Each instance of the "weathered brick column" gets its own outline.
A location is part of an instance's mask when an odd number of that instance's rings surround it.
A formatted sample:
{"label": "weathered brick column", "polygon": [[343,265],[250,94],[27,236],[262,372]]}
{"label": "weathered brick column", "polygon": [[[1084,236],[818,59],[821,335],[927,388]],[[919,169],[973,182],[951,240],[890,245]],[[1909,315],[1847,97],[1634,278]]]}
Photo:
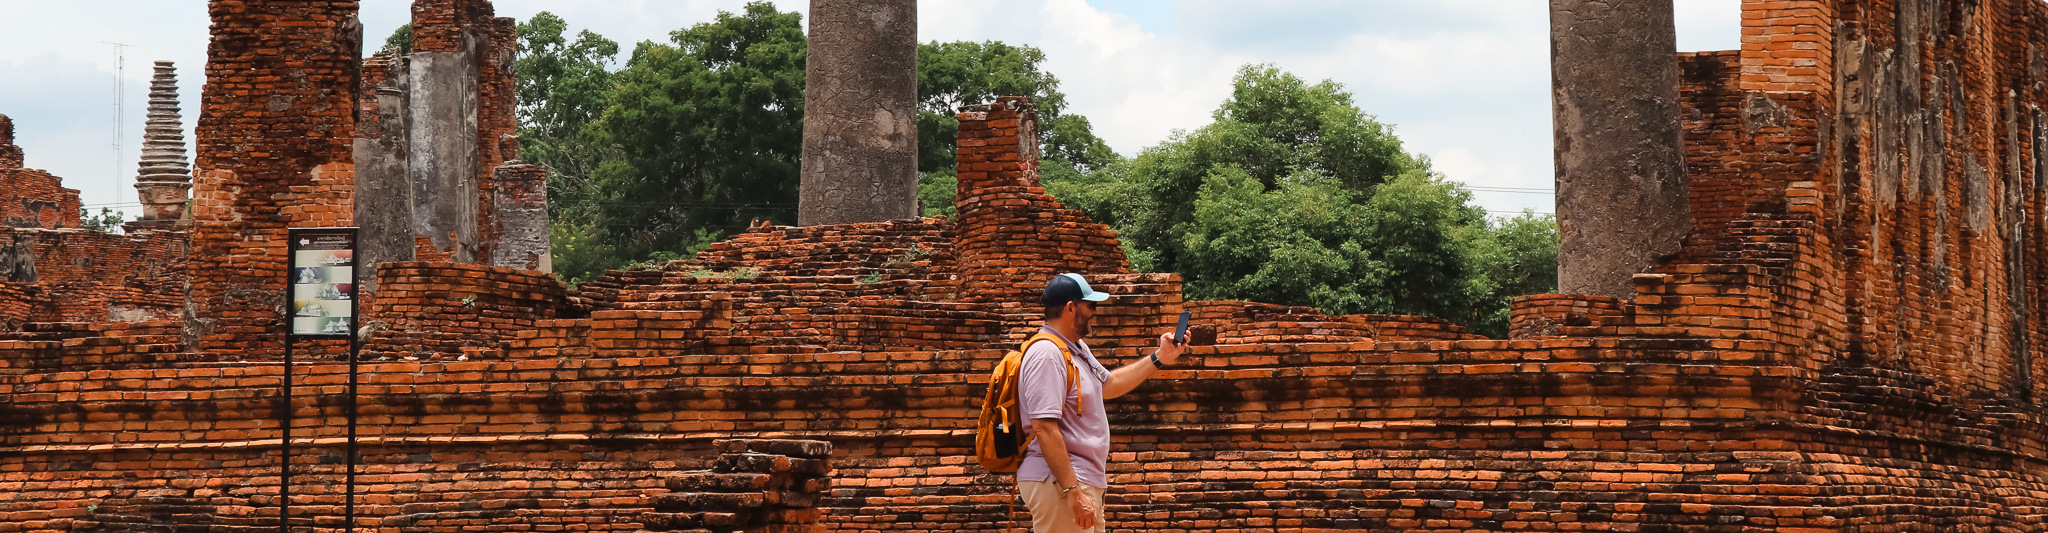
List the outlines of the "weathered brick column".
{"label": "weathered brick column", "polygon": [[886,221],[917,217],[918,190],[916,115],[917,25],[915,0],[816,0],[811,3],[807,64],[799,214],[799,225]]}
{"label": "weathered brick column", "polygon": [[190,289],[186,301],[186,336],[200,350],[251,356],[277,353],[285,311],[286,228],[352,224],[354,173],[352,158],[361,35],[356,0],[210,0],[212,31],[196,141]]}
{"label": "weathered brick column", "polygon": [[[363,244],[358,257],[366,264],[419,260],[441,260],[479,264],[502,264],[494,258],[504,225],[495,219],[495,169],[517,158],[511,63],[516,53],[516,20],[496,16],[488,0],[416,0],[412,6],[413,47],[409,55],[383,52],[365,60],[356,154],[361,212],[355,214],[363,228]],[[525,264],[531,250],[513,250],[514,263]],[[367,281],[361,289],[374,294],[377,284]],[[537,231],[545,233],[544,216]]]}
{"label": "weathered brick column", "polygon": [[1559,292],[1629,299],[1633,296],[1632,275],[1652,270],[1660,259],[1678,253],[1691,225],[1682,145],[1672,0],[1605,2],[1586,0],[1550,0],[1557,210],[1562,239],[1559,258]]}
{"label": "weathered brick column", "polygon": [[[360,100],[353,159],[356,166],[356,197],[363,199],[353,217],[360,228],[357,257],[364,266],[414,260],[417,243],[414,227],[414,185],[409,170],[410,141],[406,97],[410,78],[403,58],[392,51],[383,51],[366,59],[362,67]],[[358,293],[375,294],[378,286],[375,275],[364,276]]]}
{"label": "weathered brick column", "polygon": [[1044,191],[1038,174],[1040,143],[1037,114],[1029,98],[1006,95],[989,104],[965,107],[956,116],[960,124],[957,157],[958,181],[956,199],[957,260],[961,266],[964,300],[1018,304],[1032,304],[1048,279],[1059,273],[1121,273],[1129,270],[1114,232],[1079,212],[1067,209]]}
{"label": "weathered brick column", "polygon": [[495,197],[493,202],[494,240],[492,265],[552,273],[552,259],[548,226],[548,200],[546,184],[547,171],[541,167],[514,161],[500,166],[493,172]]}
{"label": "weathered brick column", "polygon": [[[494,215],[496,167],[516,159],[516,118],[512,113],[512,58],[518,49],[515,20],[496,15],[488,0],[416,0],[412,6],[413,53],[376,53],[362,64],[362,101],[356,134],[356,196],[363,200],[356,218],[362,227],[362,249],[357,255],[366,265],[403,260],[451,260],[495,265],[501,224]],[[378,284],[366,278],[361,288],[374,294]],[[526,256],[530,250],[514,250],[514,256]]]}

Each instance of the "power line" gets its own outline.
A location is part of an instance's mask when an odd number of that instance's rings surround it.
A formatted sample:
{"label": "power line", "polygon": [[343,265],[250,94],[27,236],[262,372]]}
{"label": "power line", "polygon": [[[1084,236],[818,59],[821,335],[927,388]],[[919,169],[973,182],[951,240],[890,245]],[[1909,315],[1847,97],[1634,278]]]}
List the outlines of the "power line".
{"label": "power line", "polygon": [[1555,191],[1551,189],[1517,188],[1498,187],[1466,187],[1467,190],[1479,192],[1513,193],[1520,194],[1535,194],[1554,195]]}
{"label": "power line", "polygon": [[1491,186],[1482,186],[1466,185],[1467,188],[1483,188],[1498,189],[1513,190],[1536,191],[1542,191],[1547,192],[1554,191],[1554,188],[1534,187]]}

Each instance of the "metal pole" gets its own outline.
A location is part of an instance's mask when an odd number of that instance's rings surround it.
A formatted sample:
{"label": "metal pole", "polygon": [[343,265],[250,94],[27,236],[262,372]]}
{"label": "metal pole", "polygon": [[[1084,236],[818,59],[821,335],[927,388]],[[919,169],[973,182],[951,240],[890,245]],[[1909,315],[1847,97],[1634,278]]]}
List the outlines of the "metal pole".
{"label": "metal pole", "polygon": [[292,399],[292,385],[291,378],[293,338],[292,321],[296,311],[293,307],[293,277],[297,269],[297,259],[290,244],[299,236],[296,228],[287,228],[286,250],[287,260],[284,295],[286,311],[281,321],[283,326],[283,361],[281,387],[283,399],[283,407],[280,414],[281,447],[280,456],[281,464],[279,494],[280,501],[279,522],[279,533],[290,533],[290,475]]}
{"label": "metal pole", "polygon": [[[347,423],[344,532],[353,533],[355,525],[355,486],[358,457],[357,431],[358,415],[358,355],[360,339],[356,331],[349,331]],[[353,264],[351,270],[351,316],[353,321],[360,321],[359,306],[360,264]]]}
{"label": "metal pole", "polygon": [[289,516],[290,518],[291,474],[290,464],[291,452],[292,400],[293,392],[291,377],[292,363],[292,344],[287,317],[287,330],[285,334],[283,372],[282,379],[283,407],[281,417],[281,468],[279,494],[280,498],[280,533],[290,533]]}

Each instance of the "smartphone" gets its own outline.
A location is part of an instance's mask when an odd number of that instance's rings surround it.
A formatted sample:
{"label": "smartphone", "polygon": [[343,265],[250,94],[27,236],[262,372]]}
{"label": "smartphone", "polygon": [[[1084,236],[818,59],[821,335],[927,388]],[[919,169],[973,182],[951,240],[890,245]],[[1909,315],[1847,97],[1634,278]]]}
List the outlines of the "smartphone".
{"label": "smartphone", "polygon": [[1175,335],[1174,340],[1176,345],[1185,345],[1187,341],[1187,333],[1191,316],[1191,313],[1185,311],[1180,313]]}

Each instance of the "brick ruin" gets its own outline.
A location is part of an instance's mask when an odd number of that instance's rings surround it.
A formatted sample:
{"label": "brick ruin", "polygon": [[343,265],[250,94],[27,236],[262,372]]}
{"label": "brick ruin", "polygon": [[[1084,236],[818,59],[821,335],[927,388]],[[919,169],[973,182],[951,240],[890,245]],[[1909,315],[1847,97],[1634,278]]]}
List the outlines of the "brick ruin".
{"label": "brick ruin", "polygon": [[[512,64],[517,48],[516,20],[496,16],[487,0],[421,0],[413,4],[413,47],[407,55],[384,50],[363,63],[358,124],[355,134],[356,195],[386,200],[375,205],[359,204],[354,216],[364,231],[363,260],[371,264],[395,261],[449,261],[551,271],[545,223],[546,203],[543,172],[519,162],[513,98]],[[376,282],[365,280],[366,290],[376,292]]]}
{"label": "brick ruin", "polygon": [[[1190,361],[1110,405],[1116,440],[1106,518],[1112,530],[1248,530],[2029,531],[2048,523],[2048,434],[2039,397],[2043,247],[2048,63],[2032,36],[2048,33],[2048,7],[2034,1],[1745,1],[1743,50],[1676,56],[1692,231],[1681,252],[1630,278],[1630,296],[1530,295],[1513,303],[1513,339],[1482,339],[1426,317],[1337,316],[1259,303],[1186,301],[1177,275],[1130,272],[1114,233],[1046,195],[1036,176],[1036,120],[1028,100],[1008,98],[961,111],[957,217],[751,229],[687,261],[612,273],[572,290],[538,270],[418,256],[382,266],[362,366],[360,524],[390,531],[673,530],[993,530],[1023,525],[1009,510],[1009,477],[982,472],[969,457],[974,413],[991,363],[1037,321],[1028,296],[1049,272],[1080,271],[1118,300],[1098,315],[1097,352],[1112,365],[1131,360],[1184,309],[1199,317]],[[17,319],[0,338],[0,531],[269,530],[278,526],[278,415],[294,416],[293,526],[305,532],[339,527],[345,366],[332,351],[291,371],[302,392],[282,399],[274,338],[253,319],[271,277],[267,242],[286,225],[345,221],[346,211],[308,211],[284,195],[347,195],[348,142],[359,88],[319,46],[345,40],[353,2],[216,2],[206,116],[266,124],[254,129],[203,120],[191,259],[181,276],[221,322],[198,340],[176,314],[136,320],[64,316],[50,277],[70,263],[35,254],[37,280],[0,282],[0,312]],[[7,228],[39,253],[71,228]],[[292,139],[258,139],[290,126]]]}
{"label": "brick ruin", "polygon": [[62,187],[60,179],[40,170],[24,168],[24,154],[20,147],[13,144],[14,137],[12,120],[0,116],[0,182],[9,192],[5,202],[0,204],[0,225],[11,228],[61,229],[82,227],[78,215],[81,209],[78,190]]}
{"label": "brick ruin", "polygon": [[112,235],[83,228],[78,190],[62,187],[61,179],[41,170],[23,168],[24,152],[13,143],[14,123],[0,114],[0,189],[0,204],[0,296],[0,332],[17,330],[29,322],[112,322],[174,317],[183,303],[182,261],[189,245],[184,233],[133,227],[126,235]]}

